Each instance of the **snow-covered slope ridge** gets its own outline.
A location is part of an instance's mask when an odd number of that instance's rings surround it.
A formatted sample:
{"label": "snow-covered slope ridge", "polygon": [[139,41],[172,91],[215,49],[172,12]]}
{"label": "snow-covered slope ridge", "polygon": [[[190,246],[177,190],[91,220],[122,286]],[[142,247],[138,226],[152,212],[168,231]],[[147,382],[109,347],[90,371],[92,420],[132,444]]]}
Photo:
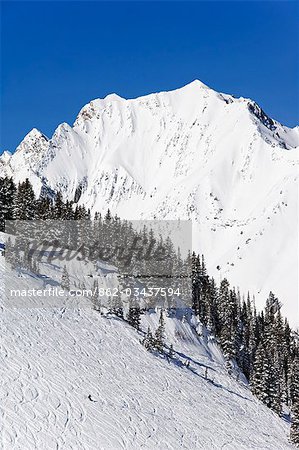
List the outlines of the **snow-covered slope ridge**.
{"label": "snow-covered slope ridge", "polygon": [[[0,447],[6,450],[64,449],[105,450],[173,449],[245,450],[252,448],[267,450],[284,450],[293,448],[288,442],[288,424],[254,398],[247,387],[226,371],[221,353],[213,339],[198,334],[190,317],[165,317],[167,345],[173,344],[175,356],[171,362],[147,352],[139,342],[143,335],[122,321],[112,317],[106,318],[90,308],[40,308],[38,303],[32,308],[12,308],[8,306],[3,287],[4,258],[0,256],[0,303],[1,321],[0,362]],[[11,271],[6,280],[8,289],[42,288],[42,281],[25,272],[20,276]],[[146,330],[148,325],[155,329],[160,314],[143,315],[142,329]],[[47,272],[53,283],[61,278],[62,267],[46,265]],[[190,363],[189,368],[184,365],[185,361]]]}
{"label": "snow-covered slope ridge", "polygon": [[123,217],[134,218],[191,218],[194,224],[194,249],[205,253],[211,273],[218,277],[226,276],[243,290],[249,290],[256,295],[257,304],[263,303],[271,288],[284,304],[284,312],[294,324],[298,323],[298,257],[297,253],[298,195],[298,161],[299,127],[290,129],[269,118],[255,102],[218,93],[197,80],[178,90],[149,95],[131,100],[125,100],[114,94],[92,101],[83,107],[72,127],[64,123],[59,126],[50,140],[36,130],[28,134],[12,156],[6,153],[0,159],[0,173],[14,176],[16,182],[29,176],[38,194],[42,186],[61,191],[66,198],[78,201],[95,211],[109,208]]}

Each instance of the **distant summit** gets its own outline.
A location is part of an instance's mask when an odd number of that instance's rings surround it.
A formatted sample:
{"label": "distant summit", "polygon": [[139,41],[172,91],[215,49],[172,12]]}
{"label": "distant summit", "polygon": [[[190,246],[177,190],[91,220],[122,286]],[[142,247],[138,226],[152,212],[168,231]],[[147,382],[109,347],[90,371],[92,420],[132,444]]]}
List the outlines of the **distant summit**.
{"label": "distant summit", "polygon": [[73,126],[64,123],[58,126],[50,140],[34,128],[24,139],[11,157],[7,153],[1,157],[0,174],[13,177],[16,182],[29,178],[33,185],[36,193],[60,190],[65,198],[83,204],[93,212],[109,209],[124,218],[139,219],[188,219],[193,221],[193,247],[207,256],[210,272],[216,277],[228,277],[233,284],[239,283],[243,291],[250,290],[256,297],[257,304],[263,304],[271,288],[283,302],[283,312],[295,324],[298,320],[298,283],[297,230],[289,225],[297,223],[298,199],[298,161],[299,127],[290,129],[271,118],[252,100],[220,93],[208,87],[197,79],[181,88],[168,92],[161,92],[127,100],[115,94],[91,101],[81,109]]}

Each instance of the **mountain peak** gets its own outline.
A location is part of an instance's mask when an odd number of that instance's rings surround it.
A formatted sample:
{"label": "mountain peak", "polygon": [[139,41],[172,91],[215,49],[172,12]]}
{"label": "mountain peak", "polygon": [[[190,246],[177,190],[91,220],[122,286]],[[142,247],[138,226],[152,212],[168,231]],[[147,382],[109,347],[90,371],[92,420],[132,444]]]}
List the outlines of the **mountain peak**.
{"label": "mountain peak", "polygon": [[67,123],[65,122],[61,122],[63,123],[59,124],[54,132],[54,135],[72,131],[72,127]]}
{"label": "mountain peak", "polygon": [[16,153],[22,151],[22,150],[29,151],[33,148],[37,146],[36,145],[38,142],[38,147],[40,147],[39,142],[42,146],[43,144],[48,142],[48,138],[37,129],[33,128],[32,130],[27,133],[27,134],[18,146],[16,150]]}
{"label": "mountain peak", "polygon": [[169,92],[169,94],[176,93],[180,95],[184,95],[191,96],[190,101],[193,97],[193,99],[200,97],[205,97],[207,94],[212,93],[219,94],[219,93],[215,91],[205,84],[199,80],[197,79],[196,79],[181,87]]}
{"label": "mountain peak", "polygon": [[106,101],[120,101],[125,100],[122,97],[115,93],[110,93],[112,94],[108,94],[104,99]]}
{"label": "mountain peak", "polygon": [[198,79],[196,79],[177,89],[175,89],[175,91],[192,92],[197,93],[201,92],[203,93],[207,91],[213,91],[210,87],[205,84]]}
{"label": "mountain peak", "polygon": [[23,141],[27,140],[38,139],[42,137],[46,138],[45,137],[38,129],[34,128],[31,129],[24,138]]}
{"label": "mountain peak", "polygon": [[4,164],[8,162],[12,155],[8,150],[4,150],[4,151],[0,157],[0,161],[4,163]]}
{"label": "mountain peak", "polygon": [[208,86],[202,82],[198,79],[196,79],[192,81],[185,86],[185,87],[187,86],[206,89],[210,89],[209,86]]}

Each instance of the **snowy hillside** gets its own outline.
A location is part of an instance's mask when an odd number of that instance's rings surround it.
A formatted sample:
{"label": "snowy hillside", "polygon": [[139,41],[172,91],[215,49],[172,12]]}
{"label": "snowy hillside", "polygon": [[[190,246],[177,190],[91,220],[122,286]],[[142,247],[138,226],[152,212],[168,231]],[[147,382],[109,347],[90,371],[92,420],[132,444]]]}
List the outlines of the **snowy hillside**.
{"label": "snowy hillside", "polygon": [[[228,375],[222,355],[215,341],[207,336],[190,316],[183,317],[179,312],[166,318],[166,343],[174,346],[174,358],[169,361],[164,357],[147,352],[140,342],[143,335],[115,316],[103,317],[91,308],[40,308],[38,303],[30,308],[12,308],[5,296],[3,282],[4,258],[0,256],[1,286],[1,335],[0,350],[1,448],[5,450],[64,449],[108,450],[171,449],[243,449],[284,450],[293,448],[288,442],[288,424],[254,398],[242,380],[237,380],[235,373]],[[20,277],[13,271],[6,280],[8,288],[43,288],[42,281],[24,273]],[[61,277],[61,268],[54,265],[44,267],[53,286]],[[158,313],[143,315],[142,329],[158,324]]]}
{"label": "snowy hillside", "polygon": [[146,96],[131,100],[125,100],[114,94],[92,101],[82,108],[73,126],[64,123],[59,125],[50,141],[35,128],[28,134],[12,156],[7,152],[0,157],[0,175],[12,175],[16,181],[29,177],[38,195],[41,188],[53,191],[61,190],[64,197],[90,207],[93,212],[111,209],[122,217],[150,219],[192,218],[194,249],[206,255],[209,270],[217,279],[227,277],[244,291],[249,290],[255,295],[258,305],[263,305],[270,290],[275,292],[283,304],[283,313],[288,316],[293,326],[298,325],[298,240],[296,224],[298,220],[298,162],[299,128],[290,129],[269,118],[253,101],[215,92],[198,80],[180,89]]}

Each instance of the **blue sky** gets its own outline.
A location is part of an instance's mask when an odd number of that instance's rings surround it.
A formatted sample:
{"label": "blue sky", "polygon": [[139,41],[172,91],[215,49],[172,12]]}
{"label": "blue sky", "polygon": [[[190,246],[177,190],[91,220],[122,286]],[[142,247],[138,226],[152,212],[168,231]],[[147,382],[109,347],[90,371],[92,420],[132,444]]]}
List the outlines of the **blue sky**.
{"label": "blue sky", "polygon": [[48,2],[10,2],[2,2],[1,51],[1,134],[0,153],[5,149],[13,150],[31,128],[36,127],[50,137],[58,124],[64,121],[72,124],[81,107],[94,98],[103,97],[112,92],[130,98],[161,90],[170,90],[181,86],[197,78],[216,90],[252,98],[260,104],[268,114],[287,125],[294,126],[299,123],[298,100],[298,3],[285,1],[179,2]]}

